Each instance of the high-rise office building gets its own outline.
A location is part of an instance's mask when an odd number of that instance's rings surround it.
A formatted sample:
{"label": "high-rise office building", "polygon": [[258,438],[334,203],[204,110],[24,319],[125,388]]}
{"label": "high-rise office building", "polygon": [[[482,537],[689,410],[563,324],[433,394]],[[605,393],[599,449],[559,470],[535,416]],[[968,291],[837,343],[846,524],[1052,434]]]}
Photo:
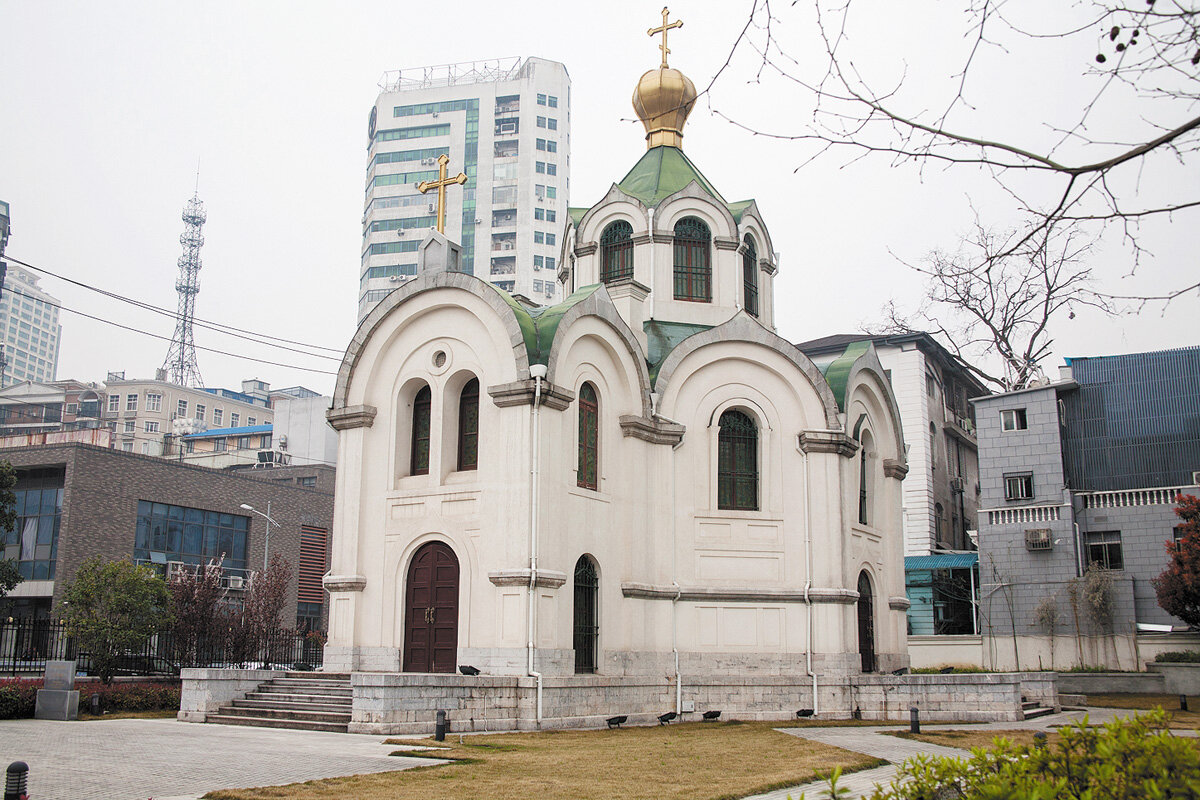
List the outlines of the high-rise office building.
{"label": "high-rise office building", "polygon": [[7,271],[0,303],[0,342],[5,346],[6,366],[2,381],[5,386],[24,381],[43,382],[55,381],[61,332],[58,300],[38,288],[38,277],[19,265],[11,265]]}
{"label": "high-rise office building", "polygon": [[560,229],[565,219],[569,181],[570,79],[563,64],[537,58],[513,58],[399,70],[386,73],[369,119],[369,141],[358,315],[360,321],[384,296],[417,273],[417,249],[427,230],[437,224],[437,190],[422,195],[415,186],[439,178],[438,156],[449,155],[448,175],[466,174],[467,182],[446,189],[445,235],[462,245],[462,269],[505,289],[547,305],[562,297],[556,279]]}

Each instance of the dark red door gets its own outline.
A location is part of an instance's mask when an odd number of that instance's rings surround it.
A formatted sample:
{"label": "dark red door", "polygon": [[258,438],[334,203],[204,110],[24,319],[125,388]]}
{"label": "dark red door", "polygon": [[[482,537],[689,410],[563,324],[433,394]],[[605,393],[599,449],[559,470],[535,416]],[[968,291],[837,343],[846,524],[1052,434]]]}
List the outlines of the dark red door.
{"label": "dark red door", "polygon": [[857,604],[859,647],[862,672],[867,673],[876,671],[873,610],[873,593],[871,583],[865,571],[859,575],[858,584],[859,599]]}
{"label": "dark red door", "polygon": [[459,566],[453,551],[445,543],[433,542],[418,549],[409,567],[406,593],[403,671],[408,672],[433,672],[452,673],[456,670]]}

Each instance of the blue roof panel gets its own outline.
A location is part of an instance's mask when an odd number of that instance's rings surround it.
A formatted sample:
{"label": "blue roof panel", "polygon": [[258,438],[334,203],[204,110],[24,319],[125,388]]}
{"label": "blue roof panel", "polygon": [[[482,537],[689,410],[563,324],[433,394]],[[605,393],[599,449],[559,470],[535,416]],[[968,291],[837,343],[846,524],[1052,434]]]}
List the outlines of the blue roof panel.
{"label": "blue roof panel", "polygon": [[186,435],[182,438],[186,440],[191,439],[210,438],[214,437],[246,435],[266,433],[271,433],[274,426],[270,424],[260,425],[213,429],[199,433]]}

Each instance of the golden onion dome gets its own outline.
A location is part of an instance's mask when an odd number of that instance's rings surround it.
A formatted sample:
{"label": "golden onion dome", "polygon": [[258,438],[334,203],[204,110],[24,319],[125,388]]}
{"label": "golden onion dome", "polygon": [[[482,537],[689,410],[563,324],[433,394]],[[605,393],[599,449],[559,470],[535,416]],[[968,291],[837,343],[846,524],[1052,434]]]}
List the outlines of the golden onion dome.
{"label": "golden onion dome", "polygon": [[691,80],[679,70],[663,66],[646,72],[641,77],[633,95],[633,107],[646,128],[647,147],[652,148],[663,145],[682,148],[682,130],[697,97],[697,92]]}

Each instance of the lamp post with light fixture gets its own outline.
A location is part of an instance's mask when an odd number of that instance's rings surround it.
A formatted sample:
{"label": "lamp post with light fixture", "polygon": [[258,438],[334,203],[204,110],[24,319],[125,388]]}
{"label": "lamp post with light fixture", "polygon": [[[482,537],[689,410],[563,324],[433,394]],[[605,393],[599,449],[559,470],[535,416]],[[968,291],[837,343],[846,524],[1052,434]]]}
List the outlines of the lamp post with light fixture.
{"label": "lamp post with light fixture", "polygon": [[267,509],[265,513],[256,509],[251,505],[244,503],[240,505],[240,508],[249,511],[262,517],[267,520],[268,525],[264,542],[264,564],[263,569],[265,574],[268,565],[268,561],[270,530],[271,525],[282,527],[270,515],[272,501],[268,500]]}

